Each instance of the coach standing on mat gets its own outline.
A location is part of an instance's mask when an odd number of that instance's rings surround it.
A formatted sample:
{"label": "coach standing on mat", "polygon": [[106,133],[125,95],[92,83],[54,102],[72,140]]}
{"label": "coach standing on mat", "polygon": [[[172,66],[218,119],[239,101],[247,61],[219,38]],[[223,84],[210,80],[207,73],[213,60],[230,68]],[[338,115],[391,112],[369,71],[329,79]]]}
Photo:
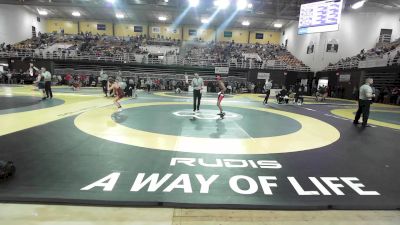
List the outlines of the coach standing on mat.
{"label": "coach standing on mat", "polygon": [[[195,76],[192,81],[193,93],[193,111],[196,112],[196,109],[198,113],[199,111],[199,110],[201,99],[202,96],[201,91],[203,88],[204,84],[203,79],[198,75],[200,74],[196,73],[193,75]],[[197,105],[196,103],[197,100]]]}
{"label": "coach standing on mat", "polygon": [[41,70],[41,76],[43,76],[44,80],[44,87],[47,98],[53,99],[53,96],[51,88],[52,75],[51,74],[49,71],[47,71],[45,67],[42,67]]}
{"label": "coach standing on mat", "polygon": [[373,83],[373,79],[371,78],[366,79],[366,80],[365,84],[360,87],[359,92],[358,110],[357,110],[354,121],[353,120],[354,125],[360,123],[358,122],[362,114],[363,119],[362,126],[364,127],[368,127],[367,123],[369,115],[370,107],[370,106],[372,102],[372,98],[376,96],[375,95],[371,86]]}

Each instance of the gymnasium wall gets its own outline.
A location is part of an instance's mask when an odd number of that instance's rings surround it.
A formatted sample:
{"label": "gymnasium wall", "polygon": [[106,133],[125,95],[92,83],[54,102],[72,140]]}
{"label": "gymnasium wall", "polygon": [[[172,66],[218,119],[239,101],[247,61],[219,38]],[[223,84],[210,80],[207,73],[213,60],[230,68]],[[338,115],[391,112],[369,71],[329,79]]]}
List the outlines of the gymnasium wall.
{"label": "gymnasium wall", "polygon": [[[114,25],[115,35],[116,36],[136,36],[142,34],[147,34],[147,29],[148,29],[147,25],[142,24],[124,23],[119,23]],[[135,26],[138,27],[142,27],[142,32],[135,32],[134,28]]]}
{"label": "gymnasium wall", "polygon": [[[91,32],[94,34],[102,34],[113,35],[113,25],[114,27],[114,36],[126,36],[133,35],[148,34],[152,37],[157,37],[158,35],[169,38],[187,41],[192,40],[196,38],[200,38],[205,41],[221,41],[225,42],[234,40],[237,43],[272,43],[279,44],[281,35],[280,32],[260,30],[252,31],[245,29],[231,29],[219,30],[217,31],[213,28],[201,29],[195,26],[182,26],[171,29],[169,24],[139,24],[126,22],[124,23],[113,23],[97,21],[73,21],[58,19],[48,19],[46,25],[46,32],[59,32],[62,28],[66,34],[75,34],[79,32]],[[106,29],[105,31],[97,30],[97,24],[104,24]],[[134,26],[142,26],[142,32],[134,32]],[[256,33],[263,33],[263,39],[256,39]],[[223,34],[230,34],[231,31],[232,37],[227,37]]]}
{"label": "gymnasium wall", "polygon": [[63,29],[65,34],[74,34],[78,33],[78,22],[76,21],[58,20],[47,20],[46,29],[47,32],[59,32]]}
{"label": "gymnasium wall", "polygon": [[[97,34],[103,35],[103,34],[111,36],[113,35],[113,24],[109,22],[88,21],[87,21],[79,21],[79,26],[80,32],[90,32],[93,34]],[[99,30],[98,27],[100,26],[103,28],[101,29],[105,28],[104,30]]]}
{"label": "gymnasium wall", "polygon": [[46,22],[44,18],[40,16],[40,22],[37,21],[37,16],[29,11],[23,7],[15,5],[1,5],[0,10],[0,43],[12,44],[28,39],[32,37],[32,26],[36,26],[36,32],[46,32],[45,26]]}
{"label": "gymnasium wall", "polygon": [[[279,32],[265,31],[259,30],[255,30],[257,31],[251,31],[250,34],[250,43],[258,43],[263,44],[270,43],[279,44],[281,36],[281,33]],[[256,38],[256,34],[262,34],[263,38],[262,39],[258,39]]]}
{"label": "gymnasium wall", "polygon": [[149,36],[155,38],[153,37],[157,37],[159,35],[164,37],[165,38],[178,39],[182,40],[182,36],[181,38],[182,33],[180,32],[182,32],[180,27],[178,27],[174,29],[170,28],[170,25],[166,24],[153,24],[155,25],[150,25]]}
{"label": "gymnasium wall", "polygon": [[[343,12],[339,31],[332,32],[298,35],[297,32],[298,22],[292,22],[284,28],[285,34],[280,38],[283,45],[288,39],[288,50],[307,65],[314,71],[318,71],[323,69],[330,63],[336,63],[339,59],[356,55],[364,48],[369,49],[374,48],[378,40],[381,29],[393,29],[392,37],[392,41],[400,37],[400,15],[399,11],[367,8],[362,8],[362,11],[348,10]],[[334,39],[338,42],[339,48],[337,53],[326,53],[326,43]],[[308,46],[310,42],[315,42],[314,54],[306,54]]]}

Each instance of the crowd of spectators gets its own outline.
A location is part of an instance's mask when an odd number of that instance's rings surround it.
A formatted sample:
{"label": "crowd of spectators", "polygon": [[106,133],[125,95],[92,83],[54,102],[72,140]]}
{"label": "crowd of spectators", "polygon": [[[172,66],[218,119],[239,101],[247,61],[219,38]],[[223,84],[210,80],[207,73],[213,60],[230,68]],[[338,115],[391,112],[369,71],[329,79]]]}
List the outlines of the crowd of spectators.
{"label": "crowd of spectators", "polygon": [[[122,57],[130,53],[130,60],[134,60],[136,54],[145,55],[140,59],[151,59],[154,54],[157,59],[157,54],[152,53],[147,50],[147,46],[159,45],[180,47],[185,54],[180,57],[188,62],[195,61],[206,61],[211,64],[216,63],[234,64],[238,67],[245,65],[255,64],[260,65],[268,60],[279,60],[290,66],[306,66],[301,61],[297,59],[282,45],[269,43],[265,44],[244,44],[232,42],[197,42],[201,45],[191,46],[181,45],[181,41],[164,37],[160,35],[150,38],[145,35],[122,37],[111,36],[80,32],[79,34],[71,35],[53,33],[45,34],[38,34],[38,36],[21,42],[14,45],[1,44],[0,51],[11,52],[24,52],[31,53],[40,58],[48,58],[52,57],[63,58],[78,56],[109,57]],[[180,50],[170,50],[160,54],[167,56],[179,55]],[[62,44],[62,47],[49,50],[54,44]]]}
{"label": "crowd of spectators", "polygon": [[206,61],[212,63],[235,63],[240,65],[253,63],[257,63],[261,64],[267,60],[278,60],[282,61],[288,65],[295,66],[304,66],[306,65],[296,58],[282,45],[269,43],[265,44],[247,44],[237,43],[233,42],[212,42],[208,44],[197,46],[193,46],[186,50],[185,59],[191,61]]}
{"label": "crowd of spectators", "polygon": [[387,65],[391,65],[394,64],[399,63],[400,51],[397,51],[396,55],[394,57],[390,57],[390,54],[394,51],[399,47],[400,47],[400,38],[395,41],[390,43],[381,43],[374,48],[368,50],[364,49],[360,50],[360,53],[354,56],[350,57],[346,57],[341,59],[336,63],[329,63],[328,67],[342,66],[346,64],[350,65],[350,67],[357,67],[359,61],[363,61],[373,59],[387,59]]}

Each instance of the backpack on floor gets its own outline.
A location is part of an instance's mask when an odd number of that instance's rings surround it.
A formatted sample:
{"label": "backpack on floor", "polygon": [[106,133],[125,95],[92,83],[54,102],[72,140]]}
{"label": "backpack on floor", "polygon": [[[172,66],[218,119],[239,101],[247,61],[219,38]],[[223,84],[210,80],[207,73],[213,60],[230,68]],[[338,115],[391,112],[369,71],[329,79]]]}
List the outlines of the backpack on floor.
{"label": "backpack on floor", "polygon": [[3,179],[11,176],[15,173],[16,169],[12,161],[6,161],[0,160],[0,179]]}

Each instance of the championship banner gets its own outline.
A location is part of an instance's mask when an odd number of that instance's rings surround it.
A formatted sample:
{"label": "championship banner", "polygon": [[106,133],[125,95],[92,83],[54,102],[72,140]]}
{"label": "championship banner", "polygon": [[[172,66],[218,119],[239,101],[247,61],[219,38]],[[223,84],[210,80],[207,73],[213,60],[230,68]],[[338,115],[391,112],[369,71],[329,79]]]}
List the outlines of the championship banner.
{"label": "championship banner", "polygon": [[229,72],[229,67],[215,67],[215,74],[228,74]]}
{"label": "championship banner", "polygon": [[265,73],[259,72],[257,76],[257,79],[263,79],[268,80],[270,77],[270,73]]}

